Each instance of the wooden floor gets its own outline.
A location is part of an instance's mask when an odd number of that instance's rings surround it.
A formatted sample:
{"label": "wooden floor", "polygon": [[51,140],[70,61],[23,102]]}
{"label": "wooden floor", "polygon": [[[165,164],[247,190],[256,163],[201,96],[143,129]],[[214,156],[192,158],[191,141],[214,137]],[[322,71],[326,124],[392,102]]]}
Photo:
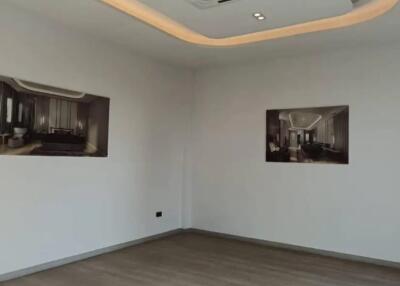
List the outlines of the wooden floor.
{"label": "wooden floor", "polygon": [[107,285],[118,286],[159,286],[192,286],[196,285],[211,286],[237,285],[246,286],[252,285],[275,286],[371,286],[400,285],[400,270],[341,260],[297,252],[278,249],[232,240],[191,233],[183,233],[93,258],[12,281],[0,283],[3,286],[61,286],[84,285],[97,286]]}

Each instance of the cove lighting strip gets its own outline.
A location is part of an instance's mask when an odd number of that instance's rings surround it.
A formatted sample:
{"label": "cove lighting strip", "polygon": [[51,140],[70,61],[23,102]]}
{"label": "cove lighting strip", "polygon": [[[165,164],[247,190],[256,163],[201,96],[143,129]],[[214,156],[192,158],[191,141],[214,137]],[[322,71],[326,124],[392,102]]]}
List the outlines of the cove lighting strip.
{"label": "cove lighting strip", "polygon": [[53,95],[79,99],[79,98],[83,98],[85,95],[85,93],[76,92],[67,90],[62,91],[64,90],[57,88],[56,90],[53,88],[49,86],[39,85],[43,87],[33,86],[28,82],[24,81],[14,78],[14,81],[21,87],[27,90],[29,90],[35,92],[43,93]]}
{"label": "cove lighting strip", "polygon": [[318,114],[317,119],[311,123],[308,127],[303,128],[299,127],[296,127],[293,122],[292,115],[292,113],[289,113],[289,119],[292,129],[297,130],[311,130],[322,118],[322,116]]}
{"label": "cove lighting strip", "polygon": [[101,0],[102,2],[142,21],[155,28],[183,41],[193,44],[216,47],[220,47],[235,46],[299,35],[309,33],[331,30],[350,26],[368,21],[384,14],[393,8],[400,0],[371,0],[359,6],[355,6],[351,12],[338,16],[297,24],[269,30],[222,38],[211,38],[196,32],[142,3],[138,0]]}

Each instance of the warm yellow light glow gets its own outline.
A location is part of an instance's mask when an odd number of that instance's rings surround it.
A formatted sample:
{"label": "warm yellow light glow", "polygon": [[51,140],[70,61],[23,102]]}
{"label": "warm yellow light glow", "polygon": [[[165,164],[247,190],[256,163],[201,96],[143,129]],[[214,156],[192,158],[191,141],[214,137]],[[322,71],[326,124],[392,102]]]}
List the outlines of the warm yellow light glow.
{"label": "warm yellow light glow", "polygon": [[338,16],[284,27],[241,35],[222,38],[211,38],[196,32],[175,21],[163,14],[145,5],[137,0],[100,0],[103,2],[148,24],[172,36],[184,41],[194,44],[217,47],[234,46],[287,37],[308,33],[331,30],[346,27],[368,21],[382,15],[393,8],[400,0],[371,0],[363,5],[354,8],[351,12]]}

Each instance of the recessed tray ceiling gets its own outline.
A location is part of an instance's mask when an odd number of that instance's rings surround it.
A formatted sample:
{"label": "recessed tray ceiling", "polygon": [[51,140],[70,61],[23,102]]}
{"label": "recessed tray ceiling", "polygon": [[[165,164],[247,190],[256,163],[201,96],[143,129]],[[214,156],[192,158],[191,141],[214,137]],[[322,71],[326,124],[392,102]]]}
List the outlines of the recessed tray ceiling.
{"label": "recessed tray ceiling", "polygon": [[[221,38],[251,33],[310,21],[325,18],[341,15],[350,12],[353,8],[352,0],[246,0],[234,0],[218,4],[218,1],[192,0],[141,0],[142,3],[162,13],[172,19],[184,25],[194,31],[213,38]],[[260,22],[252,16],[254,12],[260,12],[267,18]],[[208,8],[191,4],[197,2],[201,3],[205,2],[214,4]]]}
{"label": "recessed tray ceiling", "polygon": [[310,129],[321,120],[322,116],[320,114],[307,112],[293,112],[289,114],[289,115],[291,126],[292,128],[299,129]]}
{"label": "recessed tray ceiling", "polygon": [[[353,8],[351,0],[301,0],[296,1],[282,0],[236,0],[206,9],[197,8],[186,0],[174,1],[144,0],[100,0],[103,2],[160,30],[174,37],[193,44],[212,46],[234,46],[310,33],[342,28],[368,21],[382,15],[391,10],[400,0],[359,0]],[[260,12],[266,16],[266,20],[254,23],[255,19],[251,15],[255,12]],[[246,6],[241,3],[257,3]],[[246,17],[251,24],[244,23]],[[271,25],[271,27],[260,27],[263,25]],[[208,11],[214,15],[207,15]],[[183,19],[175,19],[180,16]],[[213,0],[201,0],[204,1],[215,1]],[[299,5],[300,1],[304,5]],[[268,7],[264,5],[273,5]],[[205,31],[196,31],[201,29]]]}

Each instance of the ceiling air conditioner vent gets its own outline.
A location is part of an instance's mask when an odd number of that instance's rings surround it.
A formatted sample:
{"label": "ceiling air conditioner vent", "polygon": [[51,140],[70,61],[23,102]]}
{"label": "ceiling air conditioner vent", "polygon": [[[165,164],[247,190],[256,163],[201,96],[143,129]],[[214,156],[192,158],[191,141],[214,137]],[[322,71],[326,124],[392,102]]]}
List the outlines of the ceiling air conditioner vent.
{"label": "ceiling air conditioner vent", "polygon": [[220,6],[224,4],[228,4],[229,3],[239,1],[237,0],[187,0],[187,2],[200,9],[207,9],[216,7]]}

